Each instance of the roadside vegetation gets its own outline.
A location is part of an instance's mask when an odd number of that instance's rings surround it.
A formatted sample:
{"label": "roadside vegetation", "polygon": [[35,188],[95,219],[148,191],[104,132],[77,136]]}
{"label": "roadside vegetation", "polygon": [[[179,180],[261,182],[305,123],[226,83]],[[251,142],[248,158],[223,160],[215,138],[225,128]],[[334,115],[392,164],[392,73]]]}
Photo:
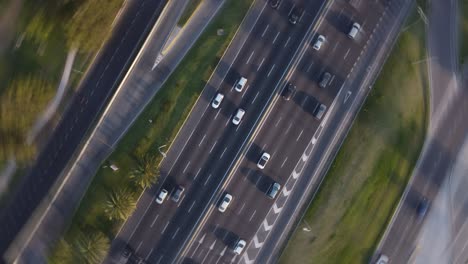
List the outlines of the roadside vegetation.
{"label": "roadside vegetation", "polygon": [[368,263],[391,217],[406,186],[423,145],[427,126],[428,104],[427,92],[428,86],[425,61],[420,61],[426,57],[425,42],[425,25],[416,12],[410,18],[390,56],[329,171],[318,193],[291,238],[280,259],[280,263]]}
{"label": "roadside vegetation", "polygon": [[460,0],[459,3],[459,20],[460,46],[459,44],[460,50],[460,61],[461,65],[465,64],[468,60],[468,0]]}
{"label": "roadside vegetation", "polygon": [[[161,89],[121,141],[114,152],[98,171],[82,201],[63,239],[59,242],[50,259],[50,263],[74,263],[80,260],[72,253],[79,249],[83,234],[86,236],[104,235],[108,244],[116,236],[118,231],[134,209],[138,198],[145,188],[157,181],[161,156],[158,151],[159,146],[170,144],[186,118],[236,31],[253,0],[228,0],[218,14]],[[112,171],[109,167],[113,163],[119,167],[119,171]],[[216,31],[220,28],[224,29],[225,35],[218,36]],[[105,256],[105,252],[97,255]]]}
{"label": "roadside vegetation", "polygon": [[[22,176],[22,170],[28,167],[37,154],[38,140],[47,138],[46,132],[31,142],[27,144],[27,136],[34,123],[54,96],[61,77],[67,53],[74,49],[79,50],[69,82],[70,86],[74,88],[82,77],[82,72],[86,70],[90,57],[92,59],[110,31],[111,25],[124,0],[113,0],[109,1],[91,0],[76,1],[64,0],[46,0],[42,1],[32,0],[0,0],[0,160],[0,174],[8,159],[15,159],[19,170],[9,182],[9,190],[14,189],[14,183],[19,182],[17,178]],[[8,193],[0,193],[0,198],[4,198]],[[74,92],[69,90],[68,96]]]}
{"label": "roadside vegetation", "polygon": [[201,2],[203,0],[189,0],[189,1],[177,24],[178,24],[179,27],[183,27],[190,18],[197,8]]}

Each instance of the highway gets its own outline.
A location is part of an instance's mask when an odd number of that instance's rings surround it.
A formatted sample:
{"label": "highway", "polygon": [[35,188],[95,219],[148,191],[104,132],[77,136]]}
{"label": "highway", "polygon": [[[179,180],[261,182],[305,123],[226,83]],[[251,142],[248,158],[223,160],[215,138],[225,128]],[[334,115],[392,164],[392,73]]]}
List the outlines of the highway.
{"label": "highway", "polygon": [[[457,22],[456,18],[457,6],[456,1],[441,1],[435,0],[430,2],[427,46],[428,44],[428,67],[431,97],[431,108],[430,123],[424,147],[413,174],[412,178],[388,227],[380,244],[376,255],[385,253],[394,263],[406,263],[419,254],[418,238],[427,218],[432,217],[431,208],[425,218],[418,217],[417,208],[422,198],[426,197],[430,202],[439,196],[456,197],[452,190],[448,190],[443,186],[450,186],[452,180],[451,176],[454,164],[459,155],[460,148],[465,141],[468,134],[468,127],[466,121],[466,113],[468,113],[468,95],[466,87],[466,82],[460,85],[458,74],[458,55]],[[446,236],[450,240],[441,248],[432,251],[449,253],[452,247],[462,249],[458,256],[465,254],[463,246],[467,239],[455,238],[455,234],[466,220],[466,213],[461,209],[454,210],[460,201],[456,201],[445,208],[444,222],[449,223],[449,229],[447,233],[442,234],[437,237],[439,245]],[[465,263],[467,259],[455,258],[450,254],[445,255],[450,263]],[[431,261],[437,261],[434,257]],[[446,228],[441,225],[440,229]]]}
{"label": "highway", "polygon": [[[301,46],[306,46],[305,39],[309,36],[312,25],[325,1],[306,3],[283,1],[280,11],[271,9],[265,1],[255,1],[234,39],[208,83],[176,140],[168,152],[161,169],[162,178],[159,184],[144,194],[140,200],[135,214],[129,219],[116,240],[122,241],[122,249],[127,243],[137,255],[152,263],[167,263],[178,257],[195,226],[206,210],[214,203],[217,188],[225,179],[230,168],[256,124],[263,110],[280,87],[278,85],[295,55]],[[179,185],[184,185],[185,192],[178,204],[169,199],[160,206],[154,201],[155,195],[162,187],[172,192]],[[298,24],[293,26],[288,21],[288,15],[292,8],[300,4],[304,8]],[[238,107],[246,108],[246,114],[238,127],[231,123],[231,117]],[[212,109],[210,105],[212,99],[218,90],[226,95],[219,109]],[[249,81],[241,94],[232,89],[239,76],[245,76]]]}
{"label": "highway", "polygon": [[[362,75],[355,71],[366,72],[367,67],[375,61],[378,56],[370,57],[381,50],[375,46],[382,47],[385,42],[392,43],[406,15],[398,16],[406,10],[403,1],[395,1],[390,4],[384,1],[369,1],[357,2],[331,1],[308,42],[313,43],[319,33],[327,38],[324,46],[317,52],[311,46],[307,48],[301,58],[294,66],[280,86],[284,87],[289,81],[298,87],[294,97],[288,101],[277,95],[267,114],[260,124],[259,130],[232,171],[232,175],[219,192],[219,196],[228,193],[233,196],[233,200],[225,213],[218,212],[215,204],[210,210],[185,253],[183,263],[270,263],[275,262],[269,257],[276,256],[277,246],[276,239],[269,240],[270,233],[284,208],[296,208],[297,202],[289,200],[292,192],[302,194],[313,181],[303,184],[312,179],[310,171],[304,173],[305,166],[316,167],[322,159],[316,156],[308,163],[311,156],[317,152],[323,153],[331,146],[323,143],[317,151],[315,145],[326,122],[334,122],[326,119],[318,120],[311,115],[319,102],[331,109],[340,91],[346,90],[338,103],[345,105],[339,114],[341,118],[348,114],[348,109],[355,97],[350,95],[360,93],[361,85],[350,86],[355,80],[361,81]],[[276,200],[269,199],[265,194],[273,182],[278,182],[283,186]],[[232,251],[239,238],[247,241],[247,249],[239,258]],[[356,39],[352,40],[346,36],[353,22],[361,23],[361,31]],[[272,156],[264,169],[259,169],[256,164],[264,150]],[[332,78],[327,88],[322,88],[317,85],[324,72],[331,72]],[[289,232],[276,229],[275,237]],[[374,47],[369,51],[369,41],[372,37]],[[283,214],[290,221],[295,219]],[[269,241],[269,247],[262,246]],[[390,49],[384,49],[387,54]],[[368,90],[366,85],[363,90]]]}
{"label": "highway", "polygon": [[87,72],[70,104],[62,116],[59,124],[50,136],[50,141],[45,145],[34,164],[28,173],[21,181],[17,189],[1,212],[0,217],[0,252],[2,256],[20,230],[30,218],[33,212],[55,182],[85,136],[88,130],[96,119],[130,65],[146,36],[159,15],[166,2],[157,0],[128,0],[124,9],[116,23],[110,38],[96,57],[94,63]]}

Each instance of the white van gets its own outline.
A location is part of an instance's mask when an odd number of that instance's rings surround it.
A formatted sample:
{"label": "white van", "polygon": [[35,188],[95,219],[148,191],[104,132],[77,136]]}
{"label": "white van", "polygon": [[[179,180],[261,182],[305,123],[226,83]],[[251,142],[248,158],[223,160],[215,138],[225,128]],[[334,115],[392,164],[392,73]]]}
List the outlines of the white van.
{"label": "white van", "polygon": [[243,89],[247,82],[247,79],[243,77],[242,76],[238,82],[237,82],[235,86],[235,90],[238,92],[242,92]]}

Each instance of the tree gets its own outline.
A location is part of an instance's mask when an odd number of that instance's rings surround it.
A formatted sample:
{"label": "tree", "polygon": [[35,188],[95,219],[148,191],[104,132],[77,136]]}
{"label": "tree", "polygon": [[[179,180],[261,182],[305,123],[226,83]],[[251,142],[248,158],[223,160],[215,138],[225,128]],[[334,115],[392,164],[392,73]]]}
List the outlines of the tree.
{"label": "tree", "polygon": [[[98,231],[90,231],[84,232],[80,231],[77,235],[75,239],[72,244],[74,257],[71,263],[85,263],[94,264],[101,263],[104,259],[108,251],[110,246],[110,242],[108,238],[102,233]],[[78,262],[74,261],[78,259]]]}
{"label": "tree", "polygon": [[78,260],[74,259],[74,256],[72,248],[64,239],[61,239],[58,243],[49,259],[49,263],[53,264],[72,263],[78,263]]}
{"label": "tree", "polygon": [[142,188],[147,188],[156,183],[159,176],[159,167],[160,159],[159,157],[147,156],[141,161],[137,168],[130,173],[130,177],[134,182],[138,186]]}
{"label": "tree", "polygon": [[113,219],[122,220],[126,220],[130,216],[134,209],[136,205],[136,201],[131,191],[127,188],[123,188],[115,191],[111,191],[108,196],[104,204],[104,209],[105,213],[110,220],[115,220]]}
{"label": "tree", "polygon": [[34,43],[39,44],[44,44],[48,40],[49,36],[53,29],[53,25],[50,20],[49,21],[41,8],[40,10],[33,15],[32,19],[30,19],[26,28],[26,38],[31,39]]}

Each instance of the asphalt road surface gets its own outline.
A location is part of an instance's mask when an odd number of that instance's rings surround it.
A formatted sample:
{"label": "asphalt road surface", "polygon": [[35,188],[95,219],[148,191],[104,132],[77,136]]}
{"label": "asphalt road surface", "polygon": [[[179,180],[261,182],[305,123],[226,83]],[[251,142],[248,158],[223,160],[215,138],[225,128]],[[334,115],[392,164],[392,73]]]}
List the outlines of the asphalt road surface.
{"label": "asphalt road surface", "polygon": [[[309,43],[313,44],[320,33],[326,37],[326,41],[318,52],[310,45],[281,86],[283,87],[289,82],[297,86],[297,92],[289,101],[278,95],[245,154],[235,166],[229,181],[218,194],[230,193],[234,198],[225,213],[218,212],[215,204],[201,226],[189,249],[184,252],[184,263],[274,263],[270,256],[276,255],[277,245],[273,242],[268,247],[264,247],[276,222],[285,206],[295,208],[298,203],[290,200],[290,193],[306,193],[305,189],[314,181],[304,184],[299,182],[312,178],[312,173],[304,173],[304,168],[314,152],[324,153],[331,145],[320,145],[320,149],[314,148],[325,122],[334,122],[325,118],[319,120],[312,115],[318,104],[324,104],[330,110],[341,90],[347,90],[345,94],[358,94],[360,85],[348,85],[363,76],[355,74],[357,70],[364,71],[377,57],[363,56],[363,51],[375,54],[380,49],[367,49],[371,43],[381,46],[387,40],[392,42],[394,38],[386,39],[395,25],[399,28],[402,19],[397,19],[399,14],[404,10],[404,1],[395,1],[391,3],[383,1],[335,1],[329,3],[322,20],[314,29],[315,34],[311,36]],[[276,199],[269,199],[265,194],[275,181],[283,186]],[[232,250],[239,239],[247,241],[247,247],[241,256],[236,256]],[[361,30],[356,39],[349,39],[347,35],[354,21],[361,25]],[[258,169],[257,162],[264,151],[272,155],[264,169]],[[327,71],[333,76],[325,89],[318,86],[321,76]],[[338,104],[352,104],[348,96],[345,102],[341,97]],[[348,106],[338,114],[342,117],[348,114]],[[321,160],[320,156],[310,162],[316,166]],[[283,229],[277,230],[275,236],[288,232]],[[288,222],[296,219],[286,217]],[[332,134],[336,131],[328,131]]]}
{"label": "asphalt road surface", "polygon": [[[418,215],[417,210],[421,200],[425,197],[431,201],[443,191],[443,187],[450,178],[454,164],[468,132],[468,126],[465,121],[468,110],[468,97],[466,85],[459,85],[457,76],[458,72],[457,62],[458,58],[457,46],[456,1],[441,1],[433,0],[431,4],[429,18],[429,33],[428,37],[429,55],[428,64],[431,93],[431,116],[429,129],[425,144],[411,181],[388,228],[377,252],[389,256],[393,263],[407,263],[417,251],[418,247],[416,240],[425,221],[425,215]],[[453,232],[461,225],[458,221],[453,227]],[[429,215],[431,211],[429,206]],[[460,215],[456,216],[460,219]]]}
{"label": "asphalt road surface", "polygon": [[[206,209],[213,203],[217,188],[224,180],[230,168],[256,124],[262,112],[280,87],[278,85],[300,47],[308,45],[305,40],[310,34],[312,25],[325,1],[297,2],[283,1],[281,8],[277,10],[271,9],[265,1],[256,1],[247,15],[236,36],[217,68],[168,154],[162,166],[162,181],[154,188],[147,191],[140,200],[136,213],[131,218],[116,239],[122,241],[122,248],[126,244],[133,249],[136,255],[147,260],[151,263],[169,263],[178,257],[194,228]],[[177,204],[168,198],[161,206],[154,202],[155,194],[163,187],[171,192],[179,185],[185,186],[185,192]],[[288,15],[296,5],[301,5],[300,20],[297,25],[291,25],[288,21]],[[240,107],[246,109],[246,114],[238,127],[231,123],[232,114]],[[213,110],[209,104],[218,90],[226,95],[219,109]],[[242,75],[248,79],[247,85],[241,93],[234,91],[233,86]]]}
{"label": "asphalt road surface", "polygon": [[135,0],[127,2],[124,10],[115,26],[112,36],[101,51],[82,82],[76,95],[67,110],[63,115],[61,121],[51,136],[50,142],[45,146],[31,170],[22,180],[17,190],[12,196],[7,205],[2,209],[0,217],[0,252],[2,256],[13,240],[29,218],[34,210],[45,196],[70,159],[101,110],[114,91],[136,54],[149,31],[159,15],[166,2],[162,0]]}

